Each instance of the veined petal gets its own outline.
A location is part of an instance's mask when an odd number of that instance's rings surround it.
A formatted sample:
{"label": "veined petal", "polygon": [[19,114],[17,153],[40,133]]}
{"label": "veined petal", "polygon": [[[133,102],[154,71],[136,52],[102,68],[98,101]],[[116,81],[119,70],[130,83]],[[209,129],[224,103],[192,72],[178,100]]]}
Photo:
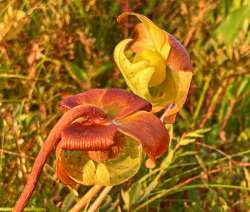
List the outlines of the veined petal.
{"label": "veined petal", "polygon": [[108,125],[101,125],[97,124],[89,125],[85,125],[81,123],[75,122],[68,127],[62,131],[61,137],[62,139],[60,143],[59,144],[62,149],[69,150],[81,150],[86,151],[105,150],[109,149],[114,143],[114,137],[117,131],[117,127],[116,126],[112,124]]}
{"label": "veined petal", "polygon": [[139,110],[151,111],[152,106],[151,105],[151,104],[140,97],[136,96],[131,93],[118,89],[113,88],[111,89],[107,89],[107,91],[104,95],[102,99],[102,107],[108,116],[114,119],[119,119],[127,116]]}
{"label": "veined petal", "polygon": [[143,110],[150,111],[151,109],[151,104],[146,101],[145,100],[130,93],[120,89],[112,88],[110,89],[92,89],[83,93],[67,97],[60,102],[60,106],[65,109],[69,109],[78,105],[87,104],[97,107],[106,113],[109,118],[121,118],[126,116],[139,110]]}
{"label": "veined petal", "polygon": [[89,105],[93,105],[97,107],[101,108],[101,100],[106,91],[106,89],[91,89],[91,90],[81,93],[75,95],[69,96],[61,100],[61,101],[59,104],[59,105],[62,109],[67,110],[72,108],[78,105],[89,104]]}
{"label": "veined petal", "polygon": [[169,141],[169,136],[167,131],[162,123],[156,116],[149,112],[141,111],[139,111],[125,118],[119,120],[118,123],[118,130],[126,135],[131,137],[141,143],[145,152],[147,153],[150,158],[154,159],[162,154],[166,151]]}

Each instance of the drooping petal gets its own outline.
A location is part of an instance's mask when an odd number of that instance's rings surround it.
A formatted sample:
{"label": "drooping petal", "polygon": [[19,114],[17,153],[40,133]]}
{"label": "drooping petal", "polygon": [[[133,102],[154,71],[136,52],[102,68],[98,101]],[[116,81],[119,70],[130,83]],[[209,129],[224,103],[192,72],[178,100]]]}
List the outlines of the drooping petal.
{"label": "drooping petal", "polygon": [[143,111],[139,111],[127,117],[117,121],[118,125],[118,130],[128,136],[130,136],[142,144],[143,147],[145,152],[147,153],[150,158],[154,159],[162,154],[166,151],[169,141],[169,135],[161,121],[154,115],[152,113]]}
{"label": "drooping petal", "polygon": [[108,125],[100,125],[96,124],[90,125],[86,125],[81,123],[75,122],[68,127],[64,130],[62,132],[61,137],[62,139],[59,145],[60,145],[62,149],[69,150],[76,150],[91,151],[106,150],[110,148],[114,143],[114,138],[117,131],[117,127],[116,126],[112,124]]}
{"label": "drooping petal", "polygon": [[92,89],[83,93],[67,97],[60,102],[60,106],[64,109],[69,109],[78,105],[89,104],[99,108],[105,112],[110,118],[121,118],[126,116],[139,110],[143,110],[150,111],[151,109],[151,104],[146,101],[145,100],[130,93],[120,89],[112,88],[110,89]]}

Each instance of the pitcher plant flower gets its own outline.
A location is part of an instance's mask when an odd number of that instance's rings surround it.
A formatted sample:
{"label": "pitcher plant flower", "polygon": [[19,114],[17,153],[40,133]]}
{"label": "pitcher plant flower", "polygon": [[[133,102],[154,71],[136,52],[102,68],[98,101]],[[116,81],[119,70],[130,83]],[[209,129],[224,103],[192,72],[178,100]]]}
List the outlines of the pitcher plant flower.
{"label": "pitcher plant flower", "polygon": [[174,122],[176,114],[182,107],[186,100],[192,76],[192,67],[189,55],[186,50],[174,37],[174,36],[158,27],[149,19],[143,15],[131,12],[124,12],[117,19],[120,24],[126,17],[131,15],[137,17],[141,23],[135,25],[132,39],[124,39],[117,45],[114,51],[114,59],[128,86],[135,94],[149,101],[153,106],[153,111],[156,112],[168,107],[167,116],[170,122]]}
{"label": "pitcher plant flower", "polygon": [[145,100],[131,93],[118,89],[92,89],[83,93],[67,97],[60,102],[60,106],[64,113],[51,131],[47,139],[43,145],[36,159],[30,175],[20,197],[15,206],[14,212],[22,211],[31,196],[43,167],[50,153],[55,147],[56,153],[56,172],[58,177],[63,183],[72,187],[76,186],[77,184],[90,185],[94,184],[99,185],[116,185],[125,181],[135,175],[141,164],[143,150],[152,162],[158,157],[165,152],[169,141],[169,135],[161,121],[151,112],[152,105]]}

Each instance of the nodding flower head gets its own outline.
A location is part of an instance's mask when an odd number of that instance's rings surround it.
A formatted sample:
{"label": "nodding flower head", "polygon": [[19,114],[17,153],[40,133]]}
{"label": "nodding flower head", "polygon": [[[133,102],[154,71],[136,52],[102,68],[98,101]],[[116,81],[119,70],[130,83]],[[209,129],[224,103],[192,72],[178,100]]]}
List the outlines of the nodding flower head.
{"label": "nodding flower head", "polygon": [[151,113],[151,104],[139,97],[119,89],[93,89],[86,92],[68,97],[61,101],[60,106],[64,112],[62,116],[55,125],[43,145],[36,159],[26,184],[17,202],[13,211],[17,212],[21,212],[27,203],[32,194],[44,165],[51,152],[56,148],[56,159],[57,175],[62,182],[73,187],[77,184],[90,185],[94,184],[99,185],[115,185],[123,182],[135,175],[141,164],[141,160],[143,151],[147,154],[149,158],[145,165],[149,167],[153,165],[156,158],[165,152],[169,142],[169,136],[161,121]]}
{"label": "nodding flower head", "polygon": [[119,89],[93,89],[86,92],[71,96],[61,101],[60,106],[66,112],[80,105],[85,105],[89,108],[84,115],[76,119],[69,125],[61,131],[61,139],[56,148],[57,172],[58,177],[66,184],[73,186],[77,183],[87,185],[95,184],[104,185],[112,185],[119,184],[136,174],[140,166],[143,151],[147,154],[152,162],[166,150],[169,140],[169,135],[160,120],[151,113],[151,104],[145,100],[132,94]]}
{"label": "nodding flower head", "polygon": [[188,54],[184,47],[170,34],[156,26],[153,22],[143,15],[131,12],[124,12],[118,18],[118,22],[123,22],[128,15],[136,16],[141,22],[135,25],[133,35],[131,39],[126,39],[120,42],[116,47],[114,53],[114,59],[126,82],[133,93],[149,101],[153,106],[153,111],[158,111],[171,105],[175,105],[168,112],[168,117],[172,117],[174,121],[177,112],[179,111],[185,102],[189,88],[192,76],[192,65]]}

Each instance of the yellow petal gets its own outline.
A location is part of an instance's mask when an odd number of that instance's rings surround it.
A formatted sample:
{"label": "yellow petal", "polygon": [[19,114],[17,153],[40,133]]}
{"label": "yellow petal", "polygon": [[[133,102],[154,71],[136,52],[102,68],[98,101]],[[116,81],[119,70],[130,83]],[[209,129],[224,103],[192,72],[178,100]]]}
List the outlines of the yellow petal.
{"label": "yellow petal", "polygon": [[[141,26],[138,32],[139,33],[148,32],[149,37],[150,41],[155,49],[162,55],[162,57],[166,59],[168,55],[170,50],[170,46],[168,42],[168,36],[166,32],[154,24],[151,20],[144,16],[140,14],[131,12],[123,12],[118,18],[118,22],[122,21],[122,19],[130,15],[136,16],[141,22],[142,22],[143,26]],[[146,27],[145,28],[145,29],[142,28]]]}
{"label": "yellow petal", "polygon": [[96,184],[101,185],[110,185],[110,174],[107,168],[104,164],[100,163],[101,164],[98,164],[96,171]]}
{"label": "yellow petal", "polygon": [[[116,47],[114,53],[114,58],[116,63],[118,67],[125,79],[129,87],[133,92],[141,97],[146,99],[152,103],[154,111],[164,108],[167,104],[174,103],[176,106],[169,112],[172,114],[178,112],[185,102],[189,87],[192,77],[192,72],[177,71],[166,68],[165,73],[157,72],[156,66],[159,70],[159,65],[160,63],[154,66],[152,64],[153,59],[155,64],[157,59],[151,56],[154,55],[147,52],[140,55],[136,57],[134,63],[130,62],[125,54],[125,50],[131,41],[129,38],[120,42]],[[150,84],[152,79],[157,80],[161,77],[165,80],[159,85],[154,87]],[[145,60],[146,57],[149,60]],[[144,58],[141,60],[139,59]]]}
{"label": "yellow petal", "polygon": [[169,103],[173,103],[176,105],[168,112],[168,116],[174,115],[175,114],[182,108],[186,100],[190,85],[192,78],[192,72],[176,71],[170,70],[169,73],[171,73],[172,78],[175,88],[175,94],[169,99]]}
{"label": "yellow petal", "polygon": [[166,76],[166,63],[163,58],[160,54],[154,51],[148,50],[143,50],[139,52],[135,55],[134,62],[138,62],[141,60],[147,60],[151,66],[152,65],[155,69],[155,71],[149,83],[150,88],[151,87],[156,86],[160,84],[165,80]]}
{"label": "yellow petal", "polygon": [[[95,184],[96,178],[96,172],[95,174],[96,170],[95,163],[91,160],[90,160],[84,165],[83,169],[82,174],[83,172],[82,181],[81,183],[85,185],[91,185]],[[81,165],[80,163],[79,165]]]}
{"label": "yellow petal", "polygon": [[150,81],[155,71],[155,68],[150,65],[146,60],[138,61],[140,62],[133,63],[129,61],[125,54],[125,50],[128,45],[131,41],[131,39],[126,39],[122,41],[115,47],[114,54],[114,59],[118,67],[132,92],[144,98],[148,96],[149,96],[149,92],[148,87]]}

